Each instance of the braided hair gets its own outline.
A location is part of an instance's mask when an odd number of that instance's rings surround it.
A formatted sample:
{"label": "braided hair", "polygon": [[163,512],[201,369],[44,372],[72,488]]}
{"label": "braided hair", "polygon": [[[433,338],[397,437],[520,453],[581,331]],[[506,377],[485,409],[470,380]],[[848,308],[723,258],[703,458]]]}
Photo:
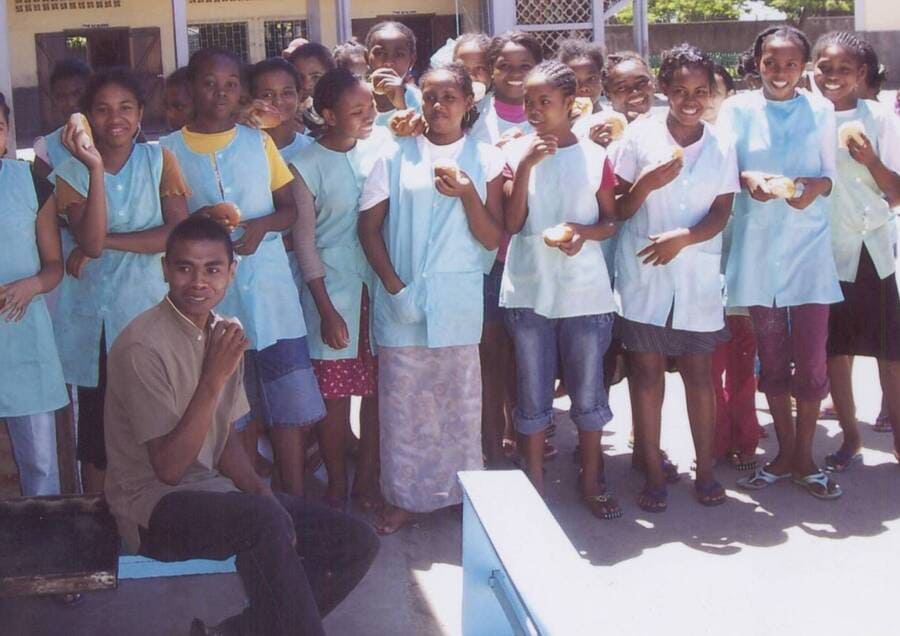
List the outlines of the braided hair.
{"label": "braided hair", "polygon": [[500,35],[494,37],[491,41],[486,51],[486,55],[488,66],[492,69],[500,56],[505,46],[510,43],[518,45],[529,51],[536,64],[542,63],[543,57],[543,49],[539,41],[533,35],[520,31],[509,31]]}
{"label": "braided hair", "polygon": [[313,97],[313,105],[316,113],[322,113],[327,109],[334,110],[343,95],[359,85],[362,80],[346,68],[336,68],[325,73],[316,84]]}
{"label": "braided hair", "polygon": [[657,79],[660,85],[668,85],[672,82],[675,72],[681,68],[691,68],[701,70],[707,74],[711,86],[715,86],[715,65],[711,58],[696,46],[687,43],[683,43],[677,46],[667,50],[662,53]]}
{"label": "braided hair", "polygon": [[584,40],[575,38],[570,38],[564,40],[559,43],[557,54],[557,58],[560,62],[568,64],[571,61],[583,58],[590,60],[601,72],[604,67],[604,49],[602,45]]}
{"label": "braided hair", "polygon": [[884,66],[879,63],[879,59],[877,53],[871,43],[859,37],[863,63],[866,65],[866,83],[869,88],[876,93],[880,91],[883,84],[887,79],[887,74]]}
{"label": "braided hair", "polygon": [[811,57],[811,46],[808,38],[801,30],[793,26],[787,25],[781,25],[779,26],[772,26],[765,29],[758,34],[754,42],[753,49],[753,54],[757,67],[761,58],[764,45],[766,40],[772,37],[781,38],[791,41],[803,51],[804,62],[809,62]]}
{"label": "braided hair", "polygon": [[556,60],[545,60],[529,72],[528,78],[540,75],[544,77],[548,84],[557,89],[562,91],[563,95],[567,97],[576,95],[577,89],[577,80],[574,71],[568,66]]}

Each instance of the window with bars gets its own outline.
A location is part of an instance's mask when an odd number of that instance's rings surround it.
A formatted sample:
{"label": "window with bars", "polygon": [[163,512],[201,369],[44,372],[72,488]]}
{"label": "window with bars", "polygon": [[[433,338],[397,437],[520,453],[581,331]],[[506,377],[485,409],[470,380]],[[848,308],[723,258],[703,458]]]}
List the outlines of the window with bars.
{"label": "window with bars", "polygon": [[121,0],[14,0],[14,5],[16,13],[24,13],[50,11],[96,9],[116,8],[121,7]]}
{"label": "window with bars", "polygon": [[221,48],[234,52],[242,61],[249,62],[248,26],[246,22],[224,22],[218,23],[192,24],[188,26],[188,32],[189,50],[191,54],[200,49],[207,48]]}
{"label": "window with bars", "polygon": [[267,58],[280,56],[283,50],[285,50],[291,41],[299,37],[306,37],[307,32],[306,27],[306,20],[279,20],[267,21],[264,23],[265,41],[265,52]]}
{"label": "window with bars", "polygon": [[542,46],[544,54],[547,59],[555,57],[559,42],[565,39],[571,38],[588,40],[589,41],[593,39],[593,31],[590,29],[568,29],[566,30],[551,30],[529,31],[529,34],[538,39]]}
{"label": "window with bars", "polygon": [[517,24],[524,25],[578,24],[591,22],[592,16],[592,0],[556,0],[552,2],[545,0],[516,0],[516,7]]}

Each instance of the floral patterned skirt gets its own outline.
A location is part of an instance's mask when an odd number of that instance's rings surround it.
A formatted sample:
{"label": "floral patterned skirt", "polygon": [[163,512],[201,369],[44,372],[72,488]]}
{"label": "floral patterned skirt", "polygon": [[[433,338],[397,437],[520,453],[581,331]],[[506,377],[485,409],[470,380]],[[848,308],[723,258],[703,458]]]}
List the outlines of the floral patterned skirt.
{"label": "floral patterned skirt", "polygon": [[479,470],[483,468],[481,437],[481,378],[478,345],[439,348],[415,347],[379,347],[379,406],[381,453],[381,477],[383,493],[389,503],[413,512],[426,512],[461,503],[462,497],[456,473],[461,470]]}

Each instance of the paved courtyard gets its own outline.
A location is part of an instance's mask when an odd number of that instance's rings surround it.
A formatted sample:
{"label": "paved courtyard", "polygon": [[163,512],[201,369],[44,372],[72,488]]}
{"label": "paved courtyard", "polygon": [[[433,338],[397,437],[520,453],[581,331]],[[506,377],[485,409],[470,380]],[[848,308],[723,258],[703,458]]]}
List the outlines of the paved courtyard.
{"label": "paved courtyard", "polygon": [[[819,502],[787,482],[750,495],[732,488],[738,473],[722,467],[719,477],[730,489],[727,505],[708,510],[695,503],[688,471],[692,456],[681,385],[676,375],[669,375],[664,418],[664,445],[684,471],[682,482],[670,488],[669,511],[657,516],[639,511],[634,500],[642,479],[629,466],[628,432],[630,421],[626,386],[615,386],[611,398],[616,417],[604,442],[609,445],[608,481],[624,505],[622,520],[598,522],[577,501],[572,460],[575,436],[570,424],[561,418],[556,439],[561,455],[548,465],[548,504],[577,549],[594,567],[596,596],[593,610],[602,616],[596,634],[754,634],[826,635],[852,633],[870,636],[897,634],[896,574],[900,566],[900,469],[890,454],[891,437],[863,425],[864,464],[839,477],[846,494],[836,502]],[[457,512],[444,511],[383,540],[379,558],[363,583],[325,622],[329,634],[338,636],[449,635],[460,634],[461,588],[460,520]],[[4,636],[108,635],[151,636],[185,635],[194,615],[213,623],[240,609],[244,598],[236,574],[146,581],[123,581],[117,591],[87,595],[80,604],[67,608],[45,599],[0,599],[0,633]],[[881,397],[874,361],[860,359],[854,372],[862,422],[873,422]],[[820,422],[817,459],[836,446],[836,422]],[[760,419],[771,432],[770,417],[761,409]],[[775,441],[770,438],[761,444],[767,453]]]}

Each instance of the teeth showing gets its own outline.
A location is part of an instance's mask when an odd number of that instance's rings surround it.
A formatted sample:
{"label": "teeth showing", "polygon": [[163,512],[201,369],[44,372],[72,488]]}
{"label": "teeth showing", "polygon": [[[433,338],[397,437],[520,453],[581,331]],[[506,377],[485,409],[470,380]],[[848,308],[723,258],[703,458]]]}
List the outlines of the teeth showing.
{"label": "teeth showing", "polygon": [[824,85],[827,90],[838,90],[841,88],[841,84],[827,83]]}
{"label": "teeth showing", "polygon": [[772,85],[777,88],[780,89],[784,88],[788,86],[788,82],[786,81],[774,81],[773,80]]}
{"label": "teeth showing", "polygon": [[699,109],[693,108],[685,108],[681,111],[685,114],[689,115],[693,115],[699,112]]}
{"label": "teeth showing", "polygon": [[519,80],[511,80],[507,82],[508,85],[517,87],[523,85],[523,81]]}
{"label": "teeth showing", "polygon": [[644,103],[645,99],[644,97],[640,97],[638,98],[634,98],[630,100],[627,101],[627,104],[634,106],[640,105]]}

